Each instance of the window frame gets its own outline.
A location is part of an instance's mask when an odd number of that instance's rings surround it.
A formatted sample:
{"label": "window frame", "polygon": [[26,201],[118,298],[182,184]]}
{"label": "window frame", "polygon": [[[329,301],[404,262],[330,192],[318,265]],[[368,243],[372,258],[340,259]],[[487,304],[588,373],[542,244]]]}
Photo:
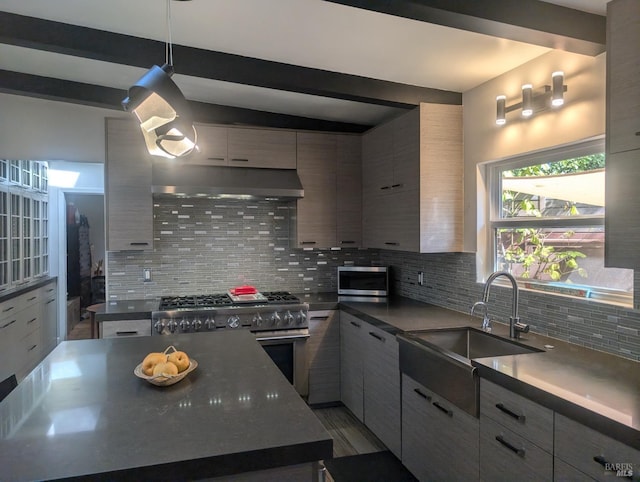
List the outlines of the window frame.
{"label": "window frame", "polygon": [[[533,152],[494,162],[487,165],[487,190],[488,212],[486,236],[487,265],[491,272],[497,270],[497,259],[496,230],[501,228],[514,229],[520,227],[543,228],[564,227],[605,227],[605,215],[581,215],[573,216],[529,218],[525,217],[500,218],[502,206],[502,171],[507,170],[605,152],[605,140],[601,138],[585,141],[571,145],[558,147],[542,151]],[[531,279],[525,282],[536,292],[575,297],[575,289],[584,287],[589,289],[589,300],[594,300],[626,306],[632,306],[633,300],[633,294],[622,290],[595,286],[584,284],[562,284],[567,287],[559,286],[557,282],[551,282]],[[523,281],[518,279],[519,286],[523,287]]]}

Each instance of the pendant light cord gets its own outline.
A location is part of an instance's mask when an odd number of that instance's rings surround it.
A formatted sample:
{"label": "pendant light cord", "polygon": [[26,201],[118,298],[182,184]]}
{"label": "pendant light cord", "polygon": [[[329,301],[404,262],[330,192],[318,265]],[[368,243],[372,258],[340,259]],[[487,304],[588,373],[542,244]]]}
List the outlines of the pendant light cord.
{"label": "pendant light cord", "polygon": [[170,4],[171,0],[167,0],[166,16],[167,40],[165,50],[165,63],[173,67],[173,52],[172,48],[171,27],[171,11]]}

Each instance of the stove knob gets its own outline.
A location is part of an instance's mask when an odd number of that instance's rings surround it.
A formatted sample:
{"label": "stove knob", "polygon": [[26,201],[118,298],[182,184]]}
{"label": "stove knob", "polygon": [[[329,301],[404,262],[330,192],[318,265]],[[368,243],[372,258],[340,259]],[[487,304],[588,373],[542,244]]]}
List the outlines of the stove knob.
{"label": "stove knob", "polygon": [[215,328],[215,319],[211,317],[207,317],[204,324],[206,329],[209,330],[214,330]]}
{"label": "stove knob", "polygon": [[159,320],[154,323],[154,328],[158,334],[161,334],[165,326],[164,322],[161,320]]}
{"label": "stove knob", "polygon": [[179,327],[180,325],[180,330],[183,332],[188,332],[190,328],[191,324],[186,316],[180,322]]}
{"label": "stove knob", "polygon": [[279,326],[280,322],[281,322],[281,318],[277,312],[275,312],[271,315],[270,320],[270,324],[273,326]]}
{"label": "stove knob", "polygon": [[175,333],[176,329],[178,328],[178,324],[174,319],[170,319],[170,320],[167,325],[168,328],[171,333]]}
{"label": "stove knob", "polygon": [[202,324],[201,320],[197,317],[195,317],[192,323],[193,332],[194,331],[198,331],[201,329],[202,325]]}
{"label": "stove knob", "polygon": [[288,325],[292,325],[294,321],[294,317],[288,309],[284,316],[284,324],[288,326]]}
{"label": "stove knob", "polygon": [[253,318],[252,320],[252,324],[258,327],[262,326],[263,320],[261,316],[260,313],[256,313]]}
{"label": "stove knob", "polygon": [[231,328],[238,328],[240,325],[240,318],[236,315],[234,315],[228,318],[227,325]]}
{"label": "stove knob", "polygon": [[302,310],[298,313],[297,317],[297,321],[298,325],[302,325],[306,322],[307,316],[307,314]]}

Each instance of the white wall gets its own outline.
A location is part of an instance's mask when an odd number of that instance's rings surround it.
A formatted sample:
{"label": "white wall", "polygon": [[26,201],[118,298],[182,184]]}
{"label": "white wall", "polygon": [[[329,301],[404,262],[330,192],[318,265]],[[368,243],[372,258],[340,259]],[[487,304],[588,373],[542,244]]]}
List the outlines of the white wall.
{"label": "white wall", "polygon": [[4,159],[59,160],[103,163],[105,156],[105,132],[104,117],[128,117],[126,113],[119,111],[6,94],[0,94],[0,157]]}
{"label": "white wall", "polygon": [[[478,232],[483,228],[485,213],[482,202],[478,202],[478,196],[483,197],[484,182],[479,173],[478,165],[488,162],[577,142],[586,139],[604,135],[605,129],[605,54],[595,57],[573,54],[561,51],[552,51],[483,84],[463,94],[464,151],[465,167],[464,175],[465,205],[465,251],[475,251]],[[535,89],[551,83],[551,74],[555,71],[564,71],[567,88],[565,95],[565,104],[562,108],[539,113],[528,119],[522,119],[516,111],[507,114],[507,124],[502,126],[495,125],[496,105],[496,96],[503,94],[507,96],[507,106],[521,102],[521,84],[531,83]]]}

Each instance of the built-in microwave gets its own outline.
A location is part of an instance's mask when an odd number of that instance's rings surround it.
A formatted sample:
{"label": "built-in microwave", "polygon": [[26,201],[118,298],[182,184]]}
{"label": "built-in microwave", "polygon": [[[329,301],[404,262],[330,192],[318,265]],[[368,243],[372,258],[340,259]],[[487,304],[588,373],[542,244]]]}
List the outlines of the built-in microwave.
{"label": "built-in microwave", "polygon": [[359,296],[386,297],[388,294],[388,268],[385,266],[338,266],[338,295]]}

